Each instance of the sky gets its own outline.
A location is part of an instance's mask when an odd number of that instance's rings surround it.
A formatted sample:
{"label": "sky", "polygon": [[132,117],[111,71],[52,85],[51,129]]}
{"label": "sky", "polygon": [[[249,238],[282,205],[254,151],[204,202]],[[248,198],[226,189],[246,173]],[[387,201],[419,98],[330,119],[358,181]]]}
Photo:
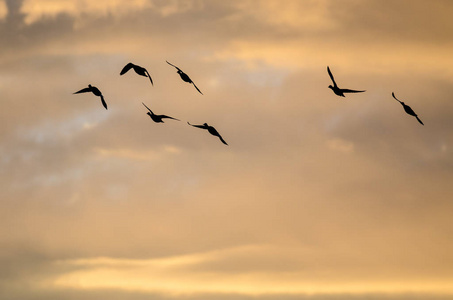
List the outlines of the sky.
{"label": "sky", "polygon": [[[228,0],[0,0],[0,298],[12,300],[101,299],[218,300],[400,300],[453,299],[453,121],[453,2],[437,0]],[[328,65],[340,87],[367,91],[339,98],[329,89]],[[131,71],[120,77],[120,70],[130,61],[148,69],[155,84]],[[101,89],[109,108],[104,110],[98,97],[91,94],[72,94],[90,84]],[[155,123],[147,116],[142,101],[156,113],[181,119]],[[191,127],[186,123],[214,125],[229,146],[204,130]],[[182,80],[166,60],[178,66],[191,77],[203,94]],[[424,126],[411,116],[392,97],[392,92],[418,114]]]}

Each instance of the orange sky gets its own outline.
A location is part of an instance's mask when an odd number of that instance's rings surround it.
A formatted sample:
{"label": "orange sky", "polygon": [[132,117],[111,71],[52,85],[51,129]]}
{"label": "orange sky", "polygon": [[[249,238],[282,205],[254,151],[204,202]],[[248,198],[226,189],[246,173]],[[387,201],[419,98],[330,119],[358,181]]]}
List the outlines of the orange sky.
{"label": "orange sky", "polygon": [[[453,299],[452,181],[453,177],[453,56],[453,2],[402,0],[387,1],[321,0],[230,0],[0,0],[0,120],[0,299],[42,299],[173,299],[272,300]],[[326,69],[329,65],[340,87],[367,91],[340,98],[327,88],[331,83]],[[147,68],[155,84],[131,72],[119,77],[120,69],[130,61]],[[89,84],[99,87],[110,108],[106,111],[94,95],[71,95]],[[188,126],[186,122],[214,125],[230,146],[226,146],[207,132]],[[182,119],[158,124],[151,121],[141,101],[156,112]],[[182,81],[166,60],[180,67],[193,79],[204,95]],[[392,91],[416,111],[425,126],[407,114],[391,96]]]}

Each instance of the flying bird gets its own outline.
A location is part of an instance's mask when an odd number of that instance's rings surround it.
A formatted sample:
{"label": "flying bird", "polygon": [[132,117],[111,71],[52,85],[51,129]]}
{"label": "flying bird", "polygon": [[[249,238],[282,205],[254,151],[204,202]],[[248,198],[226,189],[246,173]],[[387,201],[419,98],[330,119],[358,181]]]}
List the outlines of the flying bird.
{"label": "flying bird", "polygon": [[345,97],[344,93],[356,93],[365,92],[365,90],[361,91],[355,90],[346,89],[342,89],[338,87],[331,72],[329,67],[327,67],[327,70],[330,77],[334,85],[335,86],[329,85],[328,88],[332,89],[332,90],[336,95],[340,96]]}
{"label": "flying bird", "polygon": [[196,88],[199,93],[203,95],[203,94],[198,88],[195,84],[186,73],[185,73],[180,69],[174,65],[166,61],[168,64],[174,67],[178,70],[177,72],[180,76],[183,81],[193,84],[195,88]]}
{"label": "flying bird", "polygon": [[90,83],[87,88],[82,89],[72,94],[77,94],[82,93],[91,92],[95,95],[100,97],[101,99],[102,104],[107,110],[107,105],[101,92],[97,87],[93,86],[92,87]]}
{"label": "flying bird", "polygon": [[149,78],[152,85],[154,84],[150,75],[146,69],[140,66],[136,65],[132,63],[129,63],[121,70],[120,75],[122,75],[129,71],[131,68],[139,75]]}
{"label": "flying bird", "polygon": [[401,103],[406,113],[415,117],[417,117],[416,118],[420,124],[424,125],[422,121],[418,118],[417,114],[413,111],[411,107],[407,105],[403,102],[397,99],[393,92],[392,93],[393,98],[397,100],[400,104]]}
{"label": "flying bird", "polygon": [[210,126],[206,123],[205,123],[202,125],[193,125],[188,122],[187,122],[189,125],[195,127],[208,130],[208,132],[212,135],[219,137],[223,144],[228,145],[218,132],[214,127]]}
{"label": "flying bird", "polygon": [[146,114],[149,115],[152,120],[157,123],[164,123],[164,121],[162,119],[166,118],[175,120],[180,121],[180,120],[169,116],[163,115],[157,115],[153,113],[149,107],[147,107],[142,101],[142,104],[150,111]]}

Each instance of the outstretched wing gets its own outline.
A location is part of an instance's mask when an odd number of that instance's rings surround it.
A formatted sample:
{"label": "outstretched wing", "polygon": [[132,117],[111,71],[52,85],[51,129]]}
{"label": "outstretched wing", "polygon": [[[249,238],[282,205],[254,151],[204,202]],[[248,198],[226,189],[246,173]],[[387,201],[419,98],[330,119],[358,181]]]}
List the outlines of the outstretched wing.
{"label": "outstretched wing", "polygon": [[189,125],[195,127],[203,129],[208,129],[203,125],[193,125],[188,122],[187,122]]}
{"label": "outstretched wing", "polygon": [[84,93],[88,92],[92,92],[92,89],[89,87],[82,89],[72,94]]}
{"label": "outstretched wing", "polygon": [[181,71],[181,69],[180,69],[174,65],[170,63],[167,61],[166,61],[168,64],[174,67],[178,70]]}
{"label": "outstretched wing", "polygon": [[152,113],[150,114],[154,114],[149,107],[147,107],[142,101],[142,104]]}
{"label": "outstretched wing", "polygon": [[392,92],[392,95],[394,99],[401,103],[401,101],[397,99],[395,95],[394,96],[394,92]]}
{"label": "outstretched wing", "polygon": [[102,104],[105,108],[106,109],[107,109],[107,105],[105,101],[103,96],[102,95],[100,96]]}
{"label": "outstretched wing", "polygon": [[192,80],[192,83],[199,93],[203,95],[203,94],[198,88]]}
{"label": "outstretched wing", "polygon": [[130,69],[134,67],[134,64],[130,63],[129,63],[124,67],[123,68],[120,73],[120,75],[122,75],[129,71]]}
{"label": "outstretched wing", "polygon": [[330,70],[330,69],[328,65],[327,70],[329,75],[335,87],[337,87],[337,85],[334,79],[333,75]]}
{"label": "outstretched wing", "polygon": [[153,86],[153,81],[148,71],[145,69],[145,71],[147,75],[147,76],[150,80],[150,81]]}
{"label": "outstretched wing", "polygon": [[360,91],[358,90],[345,89],[341,89],[342,92],[345,93],[358,93],[365,92],[365,90]]}
{"label": "outstretched wing", "polygon": [[159,117],[163,118],[167,118],[179,121],[181,120],[165,115],[162,115]]}

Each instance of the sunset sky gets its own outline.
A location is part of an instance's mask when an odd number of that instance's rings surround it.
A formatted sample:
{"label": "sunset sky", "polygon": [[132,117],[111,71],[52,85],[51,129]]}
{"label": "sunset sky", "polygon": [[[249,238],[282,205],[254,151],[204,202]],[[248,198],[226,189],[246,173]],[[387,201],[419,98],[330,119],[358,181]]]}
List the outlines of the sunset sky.
{"label": "sunset sky", "polygon": [[[428,0],[0,0],[0,299],[11,300],[146,300],[347,300],[453,300],[453,1]],[[330,90],[329,65],[340,87],[367,91],[339,98]],[[131,71],[120,77],[119,72],[129,61],[147,68],[155,84]],[[102,91],[109,108],[105,111],[98,97],[91,94],[72,94],[91,83]],[[181,120],[156,124],[147,116],[142,101],[156,113],[169,115]],[[213,125],[228,143],[228,147],[206,131],[188,126],[186,122]],[[192,78],[204,95],[184,82],[166,60],[178,66]],[[392,98],[392,91],[418,114],[425,126],[404,112],[403,107]]]}

